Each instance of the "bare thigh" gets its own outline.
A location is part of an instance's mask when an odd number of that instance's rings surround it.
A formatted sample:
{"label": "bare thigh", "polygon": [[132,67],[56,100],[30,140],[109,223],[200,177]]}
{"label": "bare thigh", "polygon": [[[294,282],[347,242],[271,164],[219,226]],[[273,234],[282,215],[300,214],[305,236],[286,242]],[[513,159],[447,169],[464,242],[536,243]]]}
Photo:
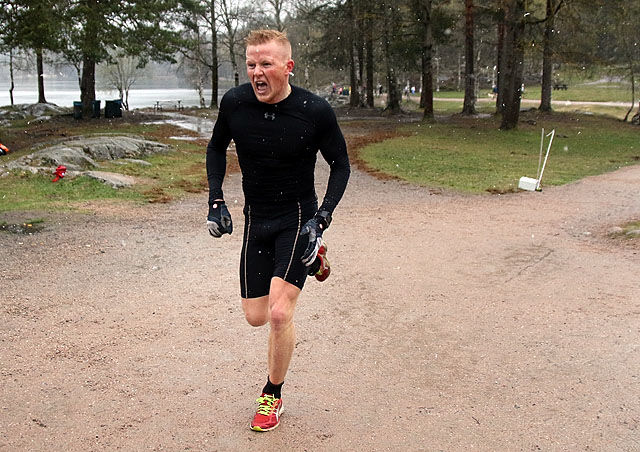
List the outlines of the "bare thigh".
{"label": "bare thigh", "polygon": [[242,306],[247,322],[253,326],[260,326],[265,324],[273,319],[276,323],[286,323],[292,320],[297,300],[301,291],[298,287],[278,277],[273,277],[271,282],[269,295],[255,298],[242,298]]}

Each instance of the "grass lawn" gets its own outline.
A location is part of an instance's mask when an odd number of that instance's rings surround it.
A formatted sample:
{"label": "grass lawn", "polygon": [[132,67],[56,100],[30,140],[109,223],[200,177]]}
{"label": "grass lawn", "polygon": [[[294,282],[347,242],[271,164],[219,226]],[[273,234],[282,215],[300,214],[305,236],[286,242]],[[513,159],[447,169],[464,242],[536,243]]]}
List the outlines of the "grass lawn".
{"label": "grass lawn", "polygon": [[[193,192],[203,192],[207,186],[204,167],[206,142],[177,140],[170,138],[176,135],[185,135],[185,131],[169,125],[154,125],[113,121],[108,126],[104,120],[69,122],[61,119],[26,129],[35,139],[42,136],[44,143],[60,134],[64,139],[77,135],[88,135],[96,133],[133,134],[172,145],[173,152],[144,157],[152,166],[143,166],[129,163],[105,162],[95,170],[110,171],[135,176],[138,182],[131,188],[114,189],[96,180],[84,176],[64,178],[53,184],[53,175],[46,175],[15,172],[7,177],[0,178],[0,212],[34,210],[74,210],[81,202],[96,200],[119,200],[129,202],[167,202]],[[20,157],[34,149],[16,146],[16,151],[9,154],[3,161]],[[11,141],[12,135],[26,133],[19,122],[5,132],[5,136]],[[30,144],[38,146],[36,142]]]}
{"label": "grass lawn", "polygon": [[[401,132],[403,136],[365,147],[359,151],[360,157],[371,167],[402,179],[425,186],[446,188],[470,193],[515,191],[520,176],[536,177],[541,129],[557,131],[544,177],[543,185],[557,185],[640,162],[640,129],[604,116],[579,114],[571,112],[541,115],[534,111],[522,114],[518,130],[507,132],[498,131],[498,119],[491,115],[495,108],[492,102],[478,103],[479,118],[464,118],[456,115],[461,109],[462,103],[436,99],[434,103],[437,119],[434,123],[413,123],[402,127]],[[0,212],[77,209],[85,200],[112,200],[126,202],[168,202],[191,193],[204,193],[207,187],[204,164],[206,140],[188,141],[170,138],[189,133],[168,124],[145,124],[144,120],[108,122],[104,120],[78,121],[62,117],[39,123],[17,122],[3,130],[3,141],[11,144],[12,153],[2,158],[4,163],[32,151],[34,146],[79,135],[108,132],[134,134],[171,145],[173,152],[146,157],[151,166],[105,162],[99,170],[116,172],[136,177],[137,183],[130,188],[116,190],[87,177],[67,178],[52,184],[53,175],[35,175],[15,172],[7,177],[0,178]],[[419,111],[417,100],[403,101],[403,110]],[[229,153],[230,171],[237,171],[237,160]]]}
{"label": "grass lawn", "polygon": [[[563,101],[584,101],[607,102],[622,102],[631,103],[631,89],[629,84],[613,83],[591,84],[582,83],[574,85],[569,84],[567,90],[556,90],[552,91],[552,100]],[[531,93],[531,97],[540,97],[540,87],[536,86],[526,90],[525,95],[528,95],[527,91]]]}
{"label": "grass lawn", "polygon": [[[565,90],[552,90],[552,101],[573,101],[577,102],[581,101],[600,102],[620,102],[631,103],[631,85],[628,83],[616,83],[612,82],[602,83],[594,83],[586,81],[572,83],[567,83],[569,89]],[[525,86],[524,99],[540,99],[541,91],[541,85],[533,85],[529,86]],[[434,99],[458,98],[460,99],[464,98],[464,91],[440,91],[434,93]],[[490,89],[479,89],[478,96],[481,99],[489,99]],[[639,96],[636,93],[636,102]]]}
{"label": "grass lawn", "polygon": [[16,210],[51,210],[70,208],[74,203],[88,200],[115,199],[143,201],[143,196],[130,189],[115,190],[98,181],[86,177],[66,178],[52,184],[53,176],[35,175],[24,173],[8,177],[0,178],[0,212]]}
{"label": "grass lawn", "polygon": [[404,136],[367,146],[359,151],[359,156],[372,168],[419,185],[444,188],[462,192],[474,193],[491,192],[502,193],[516,191],[520,176],[536,177],[540,147],[541,128],[548,132],[555,128],[556,133],[541,185],[561,185],[592,175],[614,170],[623,166],[640,163],[640,128],[607,118],[572,114],[553,114],[541,115],[536,112],[521,114],[521,124],[516,131],[499,131],[499,121],[493,117],[481,119],[456,116],[430,123],[414,123],[403,127]]}

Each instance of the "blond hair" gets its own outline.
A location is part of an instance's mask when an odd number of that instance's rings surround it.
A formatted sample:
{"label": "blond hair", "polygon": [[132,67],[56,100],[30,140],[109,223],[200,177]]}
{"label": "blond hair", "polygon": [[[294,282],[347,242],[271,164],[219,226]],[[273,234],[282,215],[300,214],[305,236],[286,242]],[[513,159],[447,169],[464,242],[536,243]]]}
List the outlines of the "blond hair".
{"label": "blond hair", "polygon": [[286,33],[270,29],[260,29],[256,30],[252,30],[245,39],[245,46],[253,46],[265,44],[274,41],[280,44],[285,48],[289,59],[291,56],[291,45]]}
{"label": "blond hair", "polygon": [[275,30],[269,29],[259,29],[257,30],[252,30],[245,39],[245,43],[247,46],[252,45],[259,45],[267,43],[271,41],[275,41],[284,44],[290,44],[290,43],[286,35],[286,33]]}

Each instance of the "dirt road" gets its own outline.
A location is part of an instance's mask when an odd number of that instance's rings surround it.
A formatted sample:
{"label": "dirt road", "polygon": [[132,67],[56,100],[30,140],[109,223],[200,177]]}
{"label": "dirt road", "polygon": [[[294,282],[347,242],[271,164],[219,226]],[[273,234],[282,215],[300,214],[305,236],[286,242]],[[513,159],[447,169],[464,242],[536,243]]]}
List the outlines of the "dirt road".
{"label": "dirt road", "polygon": [[[423,451],[640,450],[640,247],[608,240],[605,232],[612,226],[640,216],[640,165],[619,171],[539,193],[472,196],[438,194],[397,181],[381,181],[356,170],[327,235],[333,274],[324,284],[310,279],[297,308],[297,347],[284,390],[285,413],[280,428],[260,435],[247,429],[265,376],[265,329],[254,329],[244,322],[239,301],[238,266],[242,226],[240,176],[232,175],[225,184],[237,233],[217,241],[208,236],[204,223],[206,194],[175,203],[122,210],[111,205],[86,205],[89,213],[51,219],[42,233],[31,235],[0,234],[3,263],[0,273],[0,450],[7,451],[180,451]],[[319,167],[319,185],[326,177],[326,167]]]}

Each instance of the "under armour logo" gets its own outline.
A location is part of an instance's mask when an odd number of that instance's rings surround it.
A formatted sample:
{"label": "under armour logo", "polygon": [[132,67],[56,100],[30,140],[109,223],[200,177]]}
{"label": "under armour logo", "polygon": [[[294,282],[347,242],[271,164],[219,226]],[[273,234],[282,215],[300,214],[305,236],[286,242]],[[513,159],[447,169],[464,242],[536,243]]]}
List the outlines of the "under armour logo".
{"label": "under armour logo", "polygon": [[266,119],[273,120],[271,121],[275,120],[275,113],[271,113],[265,112],[264,114],[264,118]]}

